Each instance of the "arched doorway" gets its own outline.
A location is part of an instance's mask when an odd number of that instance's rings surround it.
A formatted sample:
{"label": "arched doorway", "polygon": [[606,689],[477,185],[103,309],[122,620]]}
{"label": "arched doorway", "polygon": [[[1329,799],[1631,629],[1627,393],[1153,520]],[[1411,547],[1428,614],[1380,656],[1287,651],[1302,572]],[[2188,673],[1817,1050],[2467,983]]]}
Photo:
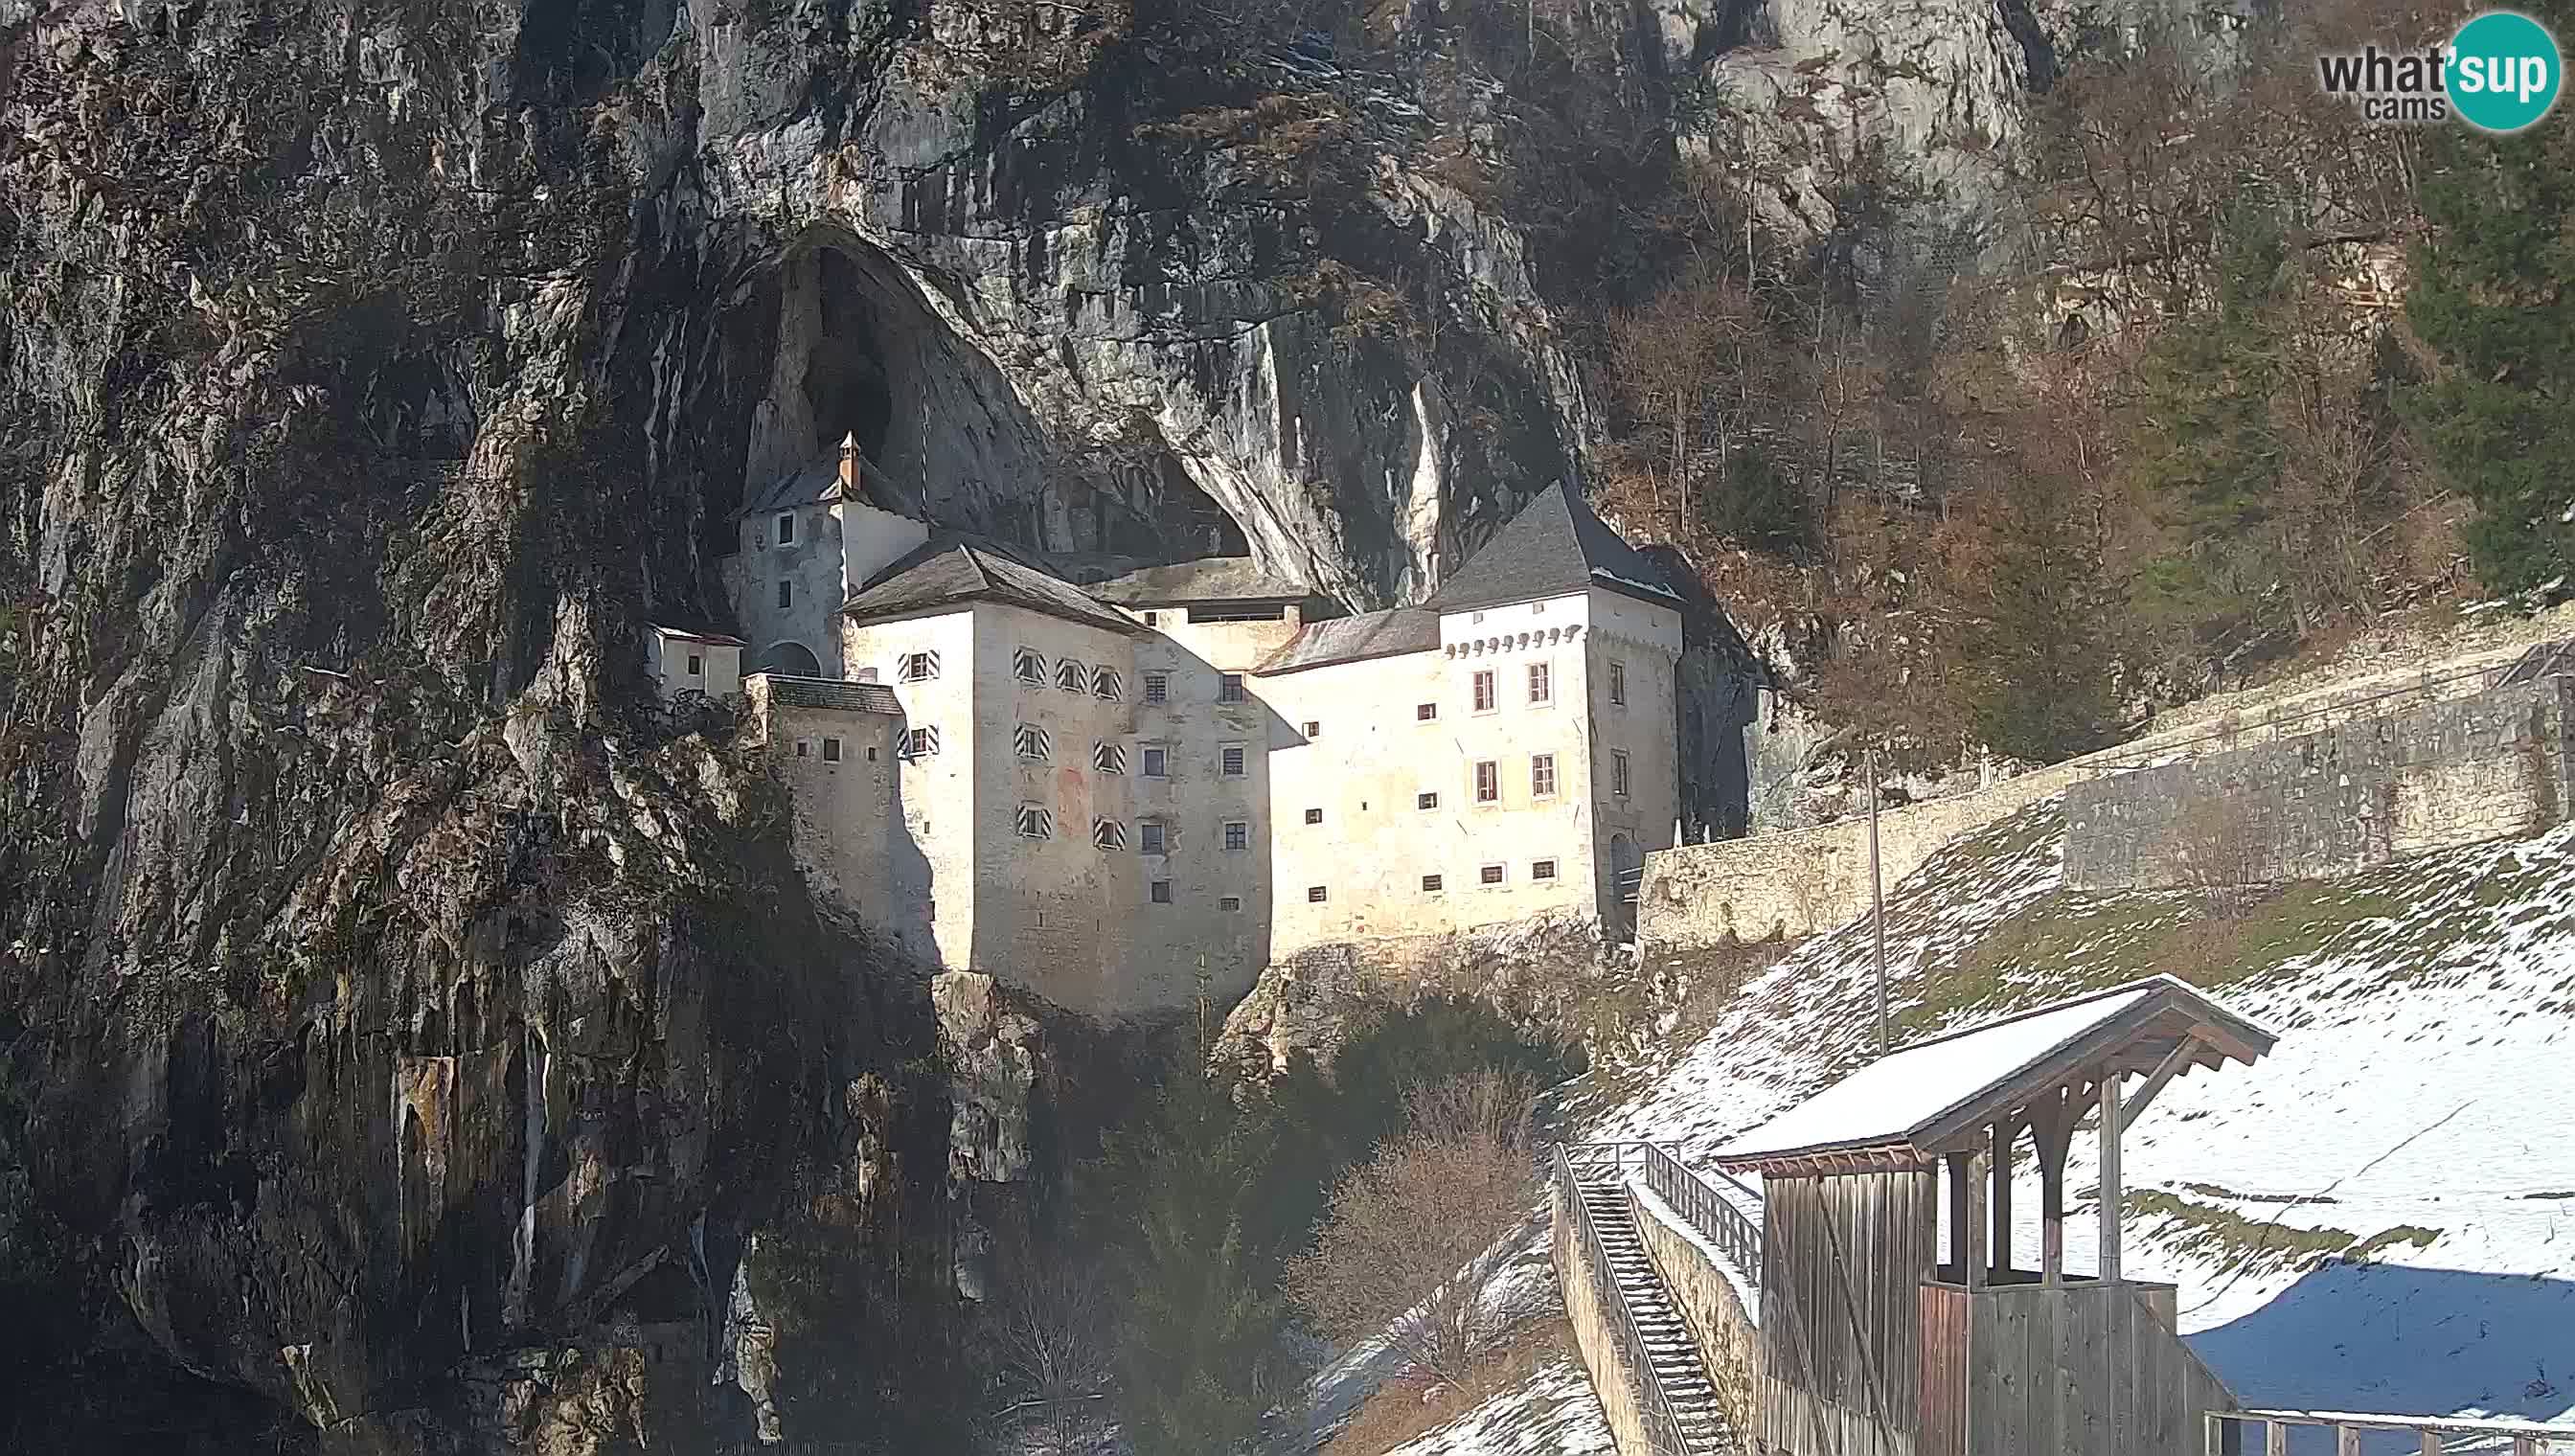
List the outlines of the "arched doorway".
{"label": "arched doorway", "polygon": [[784,641],[773,645],[763,652],[755,671],[780,675],[813,678],[821,677],[820,664],[815,654],[800,643]]}

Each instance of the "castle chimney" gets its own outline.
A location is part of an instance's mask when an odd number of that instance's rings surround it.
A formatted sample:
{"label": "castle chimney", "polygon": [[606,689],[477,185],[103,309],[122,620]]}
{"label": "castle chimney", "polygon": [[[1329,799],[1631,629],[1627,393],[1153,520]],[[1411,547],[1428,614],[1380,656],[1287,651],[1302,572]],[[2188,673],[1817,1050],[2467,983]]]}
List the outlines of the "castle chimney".
{"label": "castle chimney", "polygon": [[856,498],[859,494],[861,475],[860,466],[861,454],[854,432],[846,434],[841,446],[839,481],[845,497]]}

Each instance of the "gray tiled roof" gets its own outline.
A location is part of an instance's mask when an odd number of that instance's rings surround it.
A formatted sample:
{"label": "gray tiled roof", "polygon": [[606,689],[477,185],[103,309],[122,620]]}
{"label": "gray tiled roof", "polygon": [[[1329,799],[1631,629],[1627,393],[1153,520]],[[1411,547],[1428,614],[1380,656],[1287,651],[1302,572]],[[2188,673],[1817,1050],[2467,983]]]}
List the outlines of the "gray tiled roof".
{"label": "gray tiled roof", "polygon": [[1005,557],[990,544],[950,537],[935,539],[903,557],[875,577],[842,608],[845,614],[858,620],[881,620],[979,600],[995,601],[1133,636],[1145,631],[1139,624],[1081,590],[1040,570]]}
{"label": "gray tiled roof", "polygon": [[902,707],[893,689],[883,684],[768,674],[770,700],[775,706],[864,712],[901,717]]}
{"label": "gray tiled roof", "polygon": [[1434,594],[1426,606],[1437,612],[1453,612],[1570,594],[1595,586],[1678,608],[1678,598],[1665,586],[1662,574],[1599,521],[1570,489],[1559,481],[1533,499],[1478,550]]}
{"label": "gray tiled roof", "polygon": [[1357,616],[1305,624],[1295,638],[1254,670],[1260,675],[1273,675],[1334,664],[1436,649],[1439,644],[1437,615],[1419,608],[1400,608]]}
{"label": "gray tiled roof", "polygon": [[1210,557],[1135,570],[1096,584],[1089,590],[1106,601],[1136,607],[1224,602],[1292,602],[1314,595],[1307,587],[1262,572],[1250,557]]}
{"label": "gray tiled roof", "polygon": [[[838,501],[845,495],[840,479],[840,454],[836,452],[771,482],[750,495],[732,517]],[[886,510],[897,510],[889,478],[878,466],[862,458],[859,496],[866,503]]]}
{"label": "gray tiled roof", "polygon": [[652,625],[652,630],[666,636],[720,646],[747,647],[745,640],[734,636],[703,629],[688,628],[661,622]]}

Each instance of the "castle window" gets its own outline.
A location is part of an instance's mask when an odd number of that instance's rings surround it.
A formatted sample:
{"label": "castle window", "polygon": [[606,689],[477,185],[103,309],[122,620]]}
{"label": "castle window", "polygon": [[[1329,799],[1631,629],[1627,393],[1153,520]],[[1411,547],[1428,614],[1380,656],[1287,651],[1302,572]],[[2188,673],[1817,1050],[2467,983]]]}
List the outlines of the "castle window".
{"label": "castle window", "polygon": [[793,595],[792,582],[782,580],[777,583],[776,602],[777,607],[784,609],[792,607]]}
{"label": "castle window", "polygon": [[1304,811],[1303,822],[1309,825],[1319,825],[1323,819],[1323,810],[1319,807],[1309,807]]}
{"label": "castle window", "polygon": [[843,756],[843,745],[841,737],[828,735],[822,738],[822,758],[828,762],[840,762]]}
{"label": "castle window", "polygon": [[867,761],[874,762],[879,760],[879,746],[871,743],[867,748]]}
{"label": "castle window", "polygon": [[1015,728],[1014,741],[1016,753],[1022,758],[1041,761],[1052,760],[1052,736],[1045,728],[1032,725],[1020,725]]}
{"label": "castle window", "polygon": [[1490,863],[1479,866],[1479,884],[1488,886],[1501,885],[1505,879],[1505,866],[1499,863]]}
{"label": "castle window", "polygon": [[1309,903],[1321,903],[1326,901],[1326,887],[1321,885],[1307,886],[1306,898]]}
{"label": "castle window", "polygon": [[1024,804],[1017,810],[1015,821],[1017,832],[1023,836],[1038,839],[1046,839],[1052,836],[1052,816],[1049,810],[1040,805]]}
{"label": "castle window", "polygon": [[1145,702],[1150,705],[1160,705],[1168,701],[1170,675],[1166,672],[1149,672],[1144,675],[1144,692]]}
{"label": "castle window", "polygon": [[1148,611],[1143,614],[1143,621],[1148,626],[1159,626],[1160,618],[1160,613],[1156,611]]}
{"label": "castle window", "polygon": [[1160,745],[1149,745],[1141,748],[1141,772],[1143,776],[1154,778],[1168,777],[1168,748]]}
{"label": "castle window", "polygon": [[1122,774],[1127,771],[1127,757],[1123,745],[1113,742],[1101,742],[1096,745],[1093,762],[1096,770],[1106,773]]}
{"label": "castle window", "polygon": [[1124,688],[1122,675],[1112,668],[1103,667],[1096,670],[1093,677],[1093,690],[1096,697],[1102,700],[1115,703],[1123,701]]}
{"label": "castle window", "polygon": [[1084,665],[1075,660],[1065,659],[1058,664],[1056,676],[1057,687],[1064,692],[1086,693],[1088,686],[1088,675]]}
{"label": "castle window", "polygon": [[1240,912],[1243,907],[1243,898],[1238,895],[1220,896],[1220,909],[1227,912]]}
{"label": "castle window", "polygon": [[1416,704],[1416,721],[1423,722],[1435,721],[1437,715],[1437,706],[1435,702]]}
{"label": "castle window", "polygon": [[1474,764],[1474,787],[1475,801],[1479,803],[1497,803],[1499,799],[1499,787],[1498,766],[1494,760],[1481,760]]}
{"label": "castle window", "polygon": [[1607,666],[1609,702],[1616,706],[1623,706],[1627,703],[1624,664],[1618,660],[1611,660]]}
{"label": "castle window", "polygon": [[1305,721],[1301,727],[1302,735],[1309,740],[1319,736],[1319,721]]}
{"label": "castle window", "polygon": [[1556,875],[1556,861],[1552,859],[1533,860],[1530,869],[1531,880],[1553,880]]}
{"label": "castle window", "polygon": [[1220,674],[1219,702],[1223,704],[1239,704],[1248,700],[1244,677],[1239,674]]}
{"label": "castle window", "polygon": [[1443,885],[1443,876],[1439,874],[1427,874],[1420,877],[1420,888],[1423,893],[1429,893],[1433,894],[1441,892]]}
{"label": "castle window", "polygon": [[796,538],[796,516],[791,512],[784,512],[776,516],[777,538],[780,545],[794,544]]}
{"label": "castle window", "polygon": [[899,680],[905,682],[917,682],[934,680],[940,677],[940,656],[935,650],[905,654],[899,658],[898,669]]}
{"label": "castle window", "polygon": [[1551,703],[1551,678],[1549,665],[1544,663],[1534,663],[1527,666],[1527,703],[1532,706],[1542,706]]}
{"label": "castle window", "polygon": [[702,655],[692,654],[687,656],[687,675],[691,677],[702,677],[704,672]]}
{"label": "castle window", "polygon": [[1542,798],[1554,796],[1557,786],[1557,778],[1553,753],[1531,755],[1530,764],[1532,797]]}
{"label": "castle window", "polygon": [[801,738],[795,740],[795,755],[800,758],[811,756],[811,739]]}
{"label": "castle window", "polygon": [[1423,791],[1416,794],[1416,808],[1422,810],[1434,809],[1438,805],[1438,794],[1434,791]]}
{"label": "castle window", "polygon": [[923,727],[910,729],[904,734],[900,750],[902,756],[906,758],[918,758],[934,755],[940,751],[940,732],[936,727]]}
{"label": "castle window", "polygon": [[1140,852],[1148,854],[1162,854],[1167,852],[1168,841],[1167,826],[1161,819],[1147,819],[1140,822],[1138,845]]}
{"label": "castle window", "polygon": [[1244,745],[1226,745],[1221,748],[1221,770],[1225,777],[1244,777],[1247,770],[1247,753]]}
{"label": "castle window", "polygon": [[1487,713],[1495,711],[1497,702],[1495,675],[1491,670],[1476,671],[1472,677],[1472,697],[1473,711],[1477,713]]}
{"label": "castle window", "polygon": [[1014,675],[1021,683],[1033,686],[1045,686],[1047,665],[1043,656],[1033,648],[1021,647],[1014,650]]}
{"label": "castle window", "polygon": [[1122,849],[1127,845],[1128,838],[1125,826],[1117,820],[1103,817],[1095,820],[1093,839],[1096,847],[1106,850]]}
{"label": "castle window", "polygon": [[1241,851],[1249,848],[1249,823],[1243,819],[1224,822],[1224,847],[1230,851]]}
{"label": "castle window", "polygon": [[1620,798],[1630,794],[1630,764],[1628,752],[1622,750],[1612,750],[1612,781],[1613,793]]}
{"label": "castle window", "polygon": [[1151,882],[1150,889],[1150,898],[1153,903],[1164,904],[1172,903],[1174,899],[1173,881],[1166,879],[1158,879]]}

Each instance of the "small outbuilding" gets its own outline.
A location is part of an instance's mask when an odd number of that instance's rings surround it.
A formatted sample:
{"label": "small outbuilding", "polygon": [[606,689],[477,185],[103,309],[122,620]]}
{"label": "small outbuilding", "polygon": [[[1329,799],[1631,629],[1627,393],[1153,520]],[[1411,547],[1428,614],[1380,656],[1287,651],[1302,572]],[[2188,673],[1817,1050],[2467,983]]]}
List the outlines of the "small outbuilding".
{"label": "small outbuilding", "polygon": [[742,692],[741,658],[746,644],[742,639],[722,634],[657,624],[646,633],[647,667],[665,701],[693,692],[720,699],[737,696]]}
{"label": "small outbuilding", "polygon": [[[2175,1286],[2125,1279],[2120,1265],[2120,1135],[2176,1075],[2266,1055],[2275,1038],[2178,979],[2163,975],[1921,1042],[1879,1060],[1715,1152],[1718,1167],[1762,1175],[1765,1185],[1759,1324],[1760,1438],[1774,1452],[1811,1456],[2167,1456],[2199,1450],[2203,1411],[2234,1408],[2234,1398],[2177,1337]],[[2073,1134],[2097,1109],[2101,1168],[2099,1264],[2090,1275],[2064,1269],[2064,1169]],[[2014,1263],[2012,1156],[2024,1134],[2034,1144],[2042,1234],[2034,1269]]]}

